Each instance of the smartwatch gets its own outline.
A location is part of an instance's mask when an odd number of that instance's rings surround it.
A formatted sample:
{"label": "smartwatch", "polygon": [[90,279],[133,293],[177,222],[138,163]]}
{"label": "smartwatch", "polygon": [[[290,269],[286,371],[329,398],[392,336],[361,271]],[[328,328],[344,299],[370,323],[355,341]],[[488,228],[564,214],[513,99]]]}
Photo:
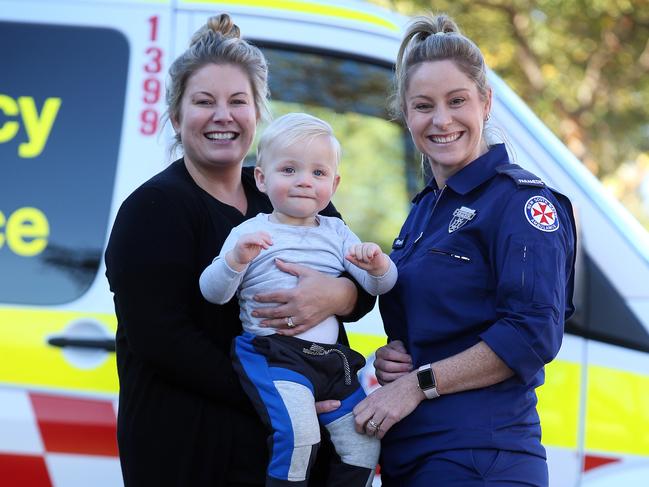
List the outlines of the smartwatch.
{"label": "smartwatch", "polygon": [[427,399],[434,399],[440,396],[437,390],[435,376],[431,366],[431,364],[427,364],[419,367],[417,374],[418,383],[419,387],[424,394]]}

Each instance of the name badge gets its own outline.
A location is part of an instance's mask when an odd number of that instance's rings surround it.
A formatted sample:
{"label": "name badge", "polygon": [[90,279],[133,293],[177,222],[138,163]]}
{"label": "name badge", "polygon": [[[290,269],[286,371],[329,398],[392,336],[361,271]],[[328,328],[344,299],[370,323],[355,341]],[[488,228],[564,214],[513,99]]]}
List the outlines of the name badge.
{"label": "name badge", "polygon": [[406,235],[402,237],[401,236],[396,238],[393,242],[392,247],[394,250],[403,248],[405,245],[407,239],[407,235]]}

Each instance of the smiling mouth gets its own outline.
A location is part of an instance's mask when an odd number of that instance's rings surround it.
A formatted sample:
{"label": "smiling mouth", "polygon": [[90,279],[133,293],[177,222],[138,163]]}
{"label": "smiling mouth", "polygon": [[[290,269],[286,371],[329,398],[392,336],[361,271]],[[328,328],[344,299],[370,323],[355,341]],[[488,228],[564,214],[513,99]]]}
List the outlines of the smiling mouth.
{"label": "smiling mouth", "polygon": [[236,139],[239,135],[238,133],[234,132],[211,132],[205,134],[205,137],[211,140],[232,140]]}
{"label": "smiling mouth", "polygon": [[445,144],[453,142],[459,139],[463,134],[463,132],[456,132],[451,134],[445,135],[432,135],[428,136],[428,139],[437,144]]}

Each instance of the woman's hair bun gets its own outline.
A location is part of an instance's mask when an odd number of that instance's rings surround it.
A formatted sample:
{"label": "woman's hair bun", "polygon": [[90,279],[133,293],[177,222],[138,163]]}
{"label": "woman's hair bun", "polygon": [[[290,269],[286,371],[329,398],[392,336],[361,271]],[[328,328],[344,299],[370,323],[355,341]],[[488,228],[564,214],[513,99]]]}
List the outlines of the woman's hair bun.
{"label": "woman's hair bun", "polygon": [[450,33],[461,33],[456,23],[446,14],[441,14],[434,17],[424,16],[415,17],[407,30],[406,37],[409,41],[411,39],[416,43],[425,41],[428,38],[433,35],[440,35]]}
{"label": "woman's hair bun", "polygon": [[207,24],[208,28],[217,33],[221,33],[224,37],[229,38],[240,38],[240,30],[238,26],[234,23],[229,15],[225,13],[223,13],[217,16],[213,16],[208,19]]}
{"label": "woman's hair bun", "polygon": [[444,33],[456,33],[461,34],[460,30],[455,21],[445,14],[440,14],[442,15],[437,16],[436,21],[437,32]]}
{"label": "woman's hair bun", "polygon": [[221,36],[226,39],[231,38],[240,39],[240,30],[228,14],[223,13],[219,15],[210,17],[204,26],[195,33],[191,39],[190,46],[192,46],[200,42],[206,37],[210,37],[216,34]]}

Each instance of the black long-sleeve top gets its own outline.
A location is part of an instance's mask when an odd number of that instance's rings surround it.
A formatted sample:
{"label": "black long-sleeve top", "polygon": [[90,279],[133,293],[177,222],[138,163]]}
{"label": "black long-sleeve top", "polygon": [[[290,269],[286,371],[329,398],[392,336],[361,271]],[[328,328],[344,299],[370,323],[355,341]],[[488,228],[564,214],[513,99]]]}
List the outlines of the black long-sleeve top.
{"label": "black long-sleeve top", "polygon": [[[230,343],[241,331],[238,305],[235,298],[223,306],[211,304],[202,298],[198,284],[200,274],[217,254],[232,228],[258,213],[273,211],[268,198],[257,190],[251,169],[243,168],[242,179],[248,203],[245,216],[236,209],[215,199],[194,183],[181,158],[135,190],[123,203],[118,213],[106,251],[106,273],[113,293],[118,324],[116,338],[120,388],[117,432],[123,475],[126,486],[217,486],[235,484],[263,485],[267,459],[266,432],[241,387],[230,362]],[[371,309],[374,299],[359,289],[359,299],[351,322]],[[340,216],[331,204],[322,214]],[[313,477],[314,486],[322,481],[322,472]],[[347,340],[342,329],[341,338]]]}

